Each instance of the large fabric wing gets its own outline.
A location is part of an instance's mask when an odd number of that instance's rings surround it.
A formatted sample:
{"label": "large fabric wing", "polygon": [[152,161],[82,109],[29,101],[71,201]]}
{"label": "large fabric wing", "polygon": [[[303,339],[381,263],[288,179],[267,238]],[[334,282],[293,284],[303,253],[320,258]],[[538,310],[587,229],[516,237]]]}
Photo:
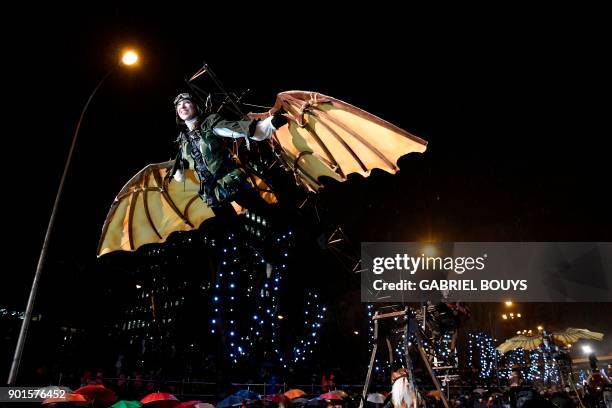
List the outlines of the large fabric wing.
{"label": "large fabric wing", "polygon": [[117,250],[133,251],[145,244],[164,242],[172,232],[190,230],[196,228],[204,221],[214,216],[213,210],[203,202],[198,195],[199,183],[194,172],[190,170],[185,172],[185,182],[169,182],[165,177],[174,162],[170,161],[162,163],[148,165],[134,176],[123,188],[115,199],[105,221],[98,249],[98,256]]}
{"label": "large fabric wing", "polygon": [[[171,181],[165,177],[172,167],[173,161],[151,164],[147,166],[130,179],[114,200],[103,227],[97,253],[98,256],[118,250],[133,251],[146,244],[164,242],[170,234],[176,231],[186,231],[198,228],[205,220],[214,217],[213,210],[198,196],[199,182],[193,170],[189,169],[184,172],[184,182]],[[276,196],[262,179],[251,174],[249,180],[265,201],[271,204],[277,202]],[[246,210],[233,201],[231,204],[239,214]]]}
{"label": "large fabric wing", "polygon": [[505,354],[506,352],[520,348],[527,350],[532,350],[537,348],[541,345],[543,341],[541,336],[530,336],[518,335],[507,340],[496,348],[500,353]]}
{"label": "large fabric wing", "polygon": [[317,191],[321,186],[319,177],[326,176],[342,182],[350,173],[357,173],[367,177],[372,169],[377,168],[393,173],[398,172],[397,161],[401,156],[413,152],[423,153],[426,149],[427,142],[378,117],[340,100],[316,92],[296,91],[289,91],[278,94],[274,107],[267,114],[250,116],[262,118],[283,108],[287,113],[289,123],[276,131],[274,141],[280,148],[279,154],[285,163],[310,190]]}
{"label": "large fabric wing", "polygon": [[594,332],[590,331],[586,329],[574,328],[568,328],[564,330],[557,332],[553,332],[552,335],[553,339],[557,344],[568,345],[572,344],[579,340],[584,339],[588,339],[601,341],[604,335],[602,333]]}

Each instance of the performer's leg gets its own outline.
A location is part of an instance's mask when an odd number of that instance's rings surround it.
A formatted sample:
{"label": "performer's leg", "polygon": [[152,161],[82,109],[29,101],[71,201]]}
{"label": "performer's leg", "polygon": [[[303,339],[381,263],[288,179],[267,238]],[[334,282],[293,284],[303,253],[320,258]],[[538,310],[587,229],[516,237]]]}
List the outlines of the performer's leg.
{"label": "performer's leg", "polygon": [[230,202],[223,202],[223,203],[216,206],[211,207],[212,210],[216,217],[231,219],[237,218],[237,214],[234,209]]}
{"label": "performer's leg", "polygon": [[237,203],[243,207],[264,217],[269,218],[272,216],[273,207],[265,201],[255,189],[249,183],[244,183],[238,191],[234,198]]}

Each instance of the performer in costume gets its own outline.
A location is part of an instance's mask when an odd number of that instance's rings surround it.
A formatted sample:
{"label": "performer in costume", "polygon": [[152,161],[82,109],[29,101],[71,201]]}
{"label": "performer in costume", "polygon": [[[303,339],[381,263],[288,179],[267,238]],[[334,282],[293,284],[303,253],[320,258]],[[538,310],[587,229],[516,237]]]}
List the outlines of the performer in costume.
{"label": "performer in costume", "polygon": [[[304,192],[317,193],[324,187],[323,180],[345,181],[352,172],[367,177],[374,168],[395,174],[399,169],[396,161],[405,154],[425,152],[427,142],[380,118],[335,98],[314,92],[302,91],[286,91],[278,94],[274,106],[267,112],[247,115],[247,120],[230,121],[216,114],[205,111],[195,103],[191,95],[180,95],[175,101],[176,118],[187,126],[178,139],[178,152],[174,161],[147,165],[127,182],[116,196],[105,220],[97,252],[99,256],[118,250],[133,251],[145,244],[164,242],[172,232],[192,230],[199,227],[202,222],[228,210],[235,214],[229,203],[234,202],[265,216],[270,207],[263,202],[279,202],[275,186],[270,183],[270,169],[262,165],[256,172],[248,157],[244,163],[240,157],[240,166],[234,160],[227,143],[236,141],[248,147],[252,141],[266,144],[273,154],[275,170],[282,169]],[[240,167],[244,168],[248,174],[249,184]]]}
{"label": "performer in costume", "polygon": [[188,93],[180,93],[174,101],[177,123],[187,128],[179,134],[177,141],[179,148],[174,166],[168,175],[181,183],[186,168],[194,170],[200,181],[199,193],[204,202],[217,213],[228,209],[229,202],[235,201],[241,206],[255,211],[266,212],[269,206],[246,180],[246,175],[230,155],[226,143],[226,138],[236,139],[241,138],[259,141],[271,139],[273,132],[288,122],[281,112],[262,120],[247,120],[229,121],[217,114],[206,114],[196,103],[193,97]]}

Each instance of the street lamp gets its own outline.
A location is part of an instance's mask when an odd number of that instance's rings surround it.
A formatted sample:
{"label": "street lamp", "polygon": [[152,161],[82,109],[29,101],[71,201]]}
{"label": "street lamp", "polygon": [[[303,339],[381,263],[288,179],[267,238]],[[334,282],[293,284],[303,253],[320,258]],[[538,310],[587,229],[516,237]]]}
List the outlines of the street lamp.
{"label": "street lamp", "polygon": [[10,385],[14,385],[16,381],[19,369],[26,337],[32,315],[33,307],[43,266],[48,248],[50,236],[54,225],[58,206],[63,190],[64,184],[71,161],[79,132],[84,116],[91,101],[98,90],[108,77],[121,65],[131,66],[135,65],[138,60],[138,56],[133,50],[128,50],[123,53],[120,63],[112,67],[102,78],[95,87],[89,96],[83,108],[75,130],[70,148],[58,189],[45,235],[29,297],[18,339],[7,383]]}
{"label": "street lamp", "polygon": [[138,59],[138,54],[132,50],[126,50],[123,54],[121,61],[124,65],[131,66],[137,63],[139,58]]}

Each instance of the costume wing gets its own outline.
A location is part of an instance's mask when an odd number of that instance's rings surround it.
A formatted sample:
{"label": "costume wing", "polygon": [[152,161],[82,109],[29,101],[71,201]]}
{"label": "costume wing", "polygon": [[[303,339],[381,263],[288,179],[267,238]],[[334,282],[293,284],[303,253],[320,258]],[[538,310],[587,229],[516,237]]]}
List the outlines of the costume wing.
{"label": "costume wing", "polygon": [[367,177],[372,169],[377,168],[393,173],[398,171],[397,160],[406,153],[426,151],[427,142],[378,117],[337,99],[314,92],[296,91],[289,91],[278,94],[275,105],[268,113],[260,115],[249,115],[253,118],[262,118],[281,109],[286,110],[289,123],[277,130],[274,139],[275,145],[280,146],[279,155],[286,164],[310,190],[317,191],[321,186],[319,177],[327,176],[342,182],[351,173],[358,173]]}
{"label": "costume wing", "polygon": [[172,232],[190,230],[196,228],[204,221],[214,216],[213,211],[198,196],[199,183],[194,172],[190,170],[185,172],[185,182],[169,182],[165,177],[174,162],[170,161],[162,163],[148,165],[128,181],[113,202],[104,224],[98,250],[98,256],[117,250],[133,251],[145,244],[164,242]]}
{"label": "costume wing", "polygon": [[520,348],[527,350],[532,350],[537,348],[541,345],[543,341],[541,336],[528,336],[518,335],[507,340],[496,348],[500,353],[505,354],[506,352]]}
{"label": "costume wing", "polygon": [[553,339],[557,344],[568,345],[572,344],[581,339],[589,339],[601,341],[604,337],[603,333],[593,332],[586,329],[574,328],[568,328],[564,330],[557,332],[553,332],[552,335]]}
{"label": "costume wing", "polygon": [[[171,181],[165,177],[172,167],[173,161],[151,164],[147,166],[130,179],[117,196],[110,209],[103,227],[97,254],[99,256],[118,250],[133,251],[146,244],[164,242],[172,232],[196,229],[207,219],[214,217],[213,210],[205,204],[198,194],[199,182],[193,170],[189,169],[184,172],[184,182]],[[249,179],[259,192],[263,199],[270,203],[277,202],[276,197],[267,184],[259,177],[250,174]],[[239,213],[245,210],[233,201],[233,208]]]}

